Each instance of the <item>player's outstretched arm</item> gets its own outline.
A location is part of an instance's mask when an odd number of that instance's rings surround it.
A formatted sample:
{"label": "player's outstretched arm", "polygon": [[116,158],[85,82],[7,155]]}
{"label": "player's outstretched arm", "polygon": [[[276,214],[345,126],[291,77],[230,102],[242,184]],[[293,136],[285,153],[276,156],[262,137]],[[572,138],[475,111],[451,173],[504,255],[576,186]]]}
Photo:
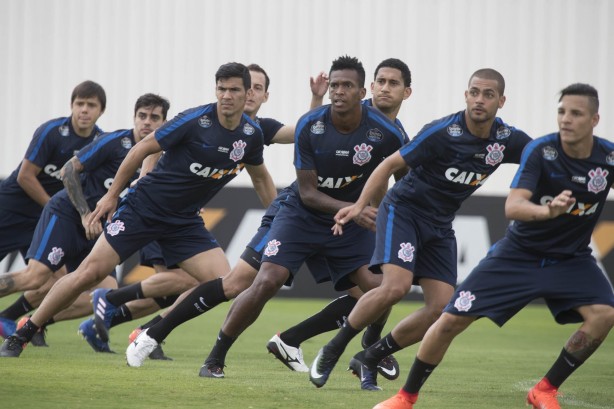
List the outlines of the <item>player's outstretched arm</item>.
{"label": "player's outstretched arm", "polygon": [[505,208],[505,214],[508,219],[522,221],[541,221],[555,218],[565,213],[576,200],[572,195],[571,190],[564,190],[555,197],[547,205],[539,205],[531,202],[532,192],[527,189],[516,188],[511,190],[506,201]]}
{"label": "player's outstretched arm", "polygon": [[81,217],[81,221],[85,231],[88,240],[92,240],[98,237],[102,232],[102,225],[100,222],[89,224],[89,218],[90,210],[83,192],[80,175],[84,168],[80,160],[74,155],[63,167],[61,171],[62,179],[66,191],[71,202]]}
{"label": "player's outstretched arm", "polygon": [[336,213],[335,218],[336,223],[342,226],[356,217],[371,203],[379,201],[381,194],[382,186],[387,186],[390,177],[399,170],[407,167],[406,163],[398,151],[380,163],[370,176],[364,186],[360,196],[354,205],[341,209]]}
{"label": "player's outstretched arm", "polygon": [[88,223],[93,224],[101,218],[106,216],[108,220],[110,220],[117,204],[118,197],[147,156],[162,151],[162,149],[155,137],[155,132],[153,132],[132,147],[122,162],[107,193],[99,200],[95,209],[89,216]]}
{"label": "player's outstretched arm", "polygon": [[23,159],[20,169],[17,176],[17,181],[20,186],[26,193],[26,194],[41,206],[44,206],[49,201],[50,197],[42,186],[37,177],[42,169],[32,162],[27,159]]}
{"label": "player's outstretched arm", "polygon": [[277,191],[268,170],[264,164],[255,166],[246,164],[245,167],[251,179],[255,190],[264,207],[267,208],[277,195]]}

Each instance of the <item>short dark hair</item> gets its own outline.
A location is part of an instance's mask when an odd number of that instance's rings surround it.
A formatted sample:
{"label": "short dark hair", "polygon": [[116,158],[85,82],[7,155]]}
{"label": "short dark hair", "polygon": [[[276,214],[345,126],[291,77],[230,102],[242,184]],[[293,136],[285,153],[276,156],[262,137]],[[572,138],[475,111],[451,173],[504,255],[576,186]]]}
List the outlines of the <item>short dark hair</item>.
{"label": "short dark hair", "polygon": [[599,104],[598,91],[592,86],[588,84],[582,83],[575,83],[568,86],[561,90],[560,94],[559,103],[565,95],[575,95],[584,96],[588,97],[589,101],[590,107],[593,111],[593,113],[597,113],[599,109]]}
{"label": "short dark hair", "polygon": [[232,62],[220,66],[215,75],[216,84],[220,79],[239,78],[243,79],[243,84],[246,91],[251,88],[251,77],[248,68],[244,65],[240,63]]}
{"label": "short dark hair", "polygon": [[365,78],[365,71],[363,66],[361,62],[357,58],[353,57],[346,56],[342,56],[333,61],[329,73],[329,77],[332,72],[346,69],[353,70],[357,72],[359,76],[359,86],[364,88]]}
{"label": "short dark hair", "polygon": [[401,72],[405,87],[411,87],[411,72],[408,66],[404,62],[399,59],[393,58],[389,58],[382,61],[376,68],[374,74],[374,79],[376,79],[378,73],[381,68],[390,68],[397,69]]}
{"label": "short dark hair", "polygon": [[269,91],[268,90],[270,83],[270,79],[266,72],[262,67],[257,64],[252,63],[247,66],[248,70],[251,71],[259,72],[263,74],[265,78],[265,91]]}
{"label": "short dark hair", "polygon": [[104,111],[106,107],[106,94],[102,86],[95,82],[94,81],[86,80],[75,87],[72,92],[71,97],[71,106],[76,98],[91,98],[96,97],[99,101],[101,105],[102,111]]}
{"label": "short dark hair", "polygon": [[163,119],[166,120],[168,111],[170,107],[170,103],[167,99],[155,94],[151,93],[147,93],[139,97],[135,103],[134,112],[135,115],[140,108],[152,108],[161,107]]}
{"label": "short dark hair", "polygon": [[497,81],[498,85],[498,91],[501,97],[504,95],[505,87],[505,81],[503,76],[497,71],[491,68],[484,68],[476,71],[470,76],[469,84],[474,77],[485,79],[488,80],[493,80]]}

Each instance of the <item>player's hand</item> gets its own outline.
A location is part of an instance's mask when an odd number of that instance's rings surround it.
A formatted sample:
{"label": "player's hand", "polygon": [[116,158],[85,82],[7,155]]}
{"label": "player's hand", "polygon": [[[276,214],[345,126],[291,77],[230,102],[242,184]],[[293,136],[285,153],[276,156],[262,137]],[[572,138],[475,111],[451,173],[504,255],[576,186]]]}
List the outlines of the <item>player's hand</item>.
{"label": "player's hand", "polygon": [[572,190],[564,190],[551,201],[548,205],[549,212],[550,214],[550,218],[555,218],[565,213],[571,205],[572,205],[577,201],[572,195]]}
{"label": "player's hand", "polygon": [[362,210],[358,216],[353,219],[359,225],[364,228],[374,231],[376,230],[376,226],[377,208],[368,206]]}
{"label": "player's hand", "polygon": [[359,215],[360,211],[355,205],[351,205],[343,208],[338,211],[334,217],[335,223],[331,229],[334,235],[343,235],[343,225],[349,222]]}
{"label": "player's hand", "polygon": [[110,195],[107,193],[98,201],[96,207],[88,217],[87,224],[92,225],[96,223],[100,223],[100,219],[106,217],[107,220],[110,221],[115,210],[117,203],[117,197]]}
{"label": "player's hand", "polygon": [[325,95],[328,89],[329,81],[328,75],[324,72],[320,72],[316,77],[310,77],[310,84],[311,90],[313,95],[321,98]]}
{"label": "player's hand", "polygon": [[97,238],[102,232],[102,225],[99,220],[95,223],[89,223],[89,216],[91,213],[81,217],[82,224],[84,228],[87,240],[93,240]]}

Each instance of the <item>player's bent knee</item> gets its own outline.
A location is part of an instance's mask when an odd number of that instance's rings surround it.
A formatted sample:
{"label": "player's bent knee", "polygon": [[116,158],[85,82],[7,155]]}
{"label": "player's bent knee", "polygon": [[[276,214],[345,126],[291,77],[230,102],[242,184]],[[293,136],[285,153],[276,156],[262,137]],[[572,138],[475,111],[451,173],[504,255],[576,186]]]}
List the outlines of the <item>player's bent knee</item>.
{"label": "player's bent knee", "polygon": [[257,276],[252,286],[257,291],[261,293],[269,294],[273,294],[277,292],[283,285],[287,278],[282,275],[279,271],[275,270],[262,270]]}

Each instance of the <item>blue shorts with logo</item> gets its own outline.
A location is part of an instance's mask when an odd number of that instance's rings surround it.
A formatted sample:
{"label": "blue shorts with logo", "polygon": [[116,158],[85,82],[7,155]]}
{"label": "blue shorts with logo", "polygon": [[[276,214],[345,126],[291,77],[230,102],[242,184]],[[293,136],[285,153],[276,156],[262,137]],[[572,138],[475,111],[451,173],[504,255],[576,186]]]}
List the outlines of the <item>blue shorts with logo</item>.
{"label": "blue shorts with logo", "polygon": [[413,283],[417,285],[421,278],[431,278],[455,286],[457,278],[457,246],[455,234],[451,224],[436,225],[404,206],[399,206],[383,200],[379,207],[377,216],[375,249],[370,264],[370,269],[375,272],[381,272],[381,264],[392,264],[413,272],[414,276]]}
{"label": "blue shorts with logo", "polygon": [[332,217],[324,217],[306,209],[295,196],[282,202],[271,226],[265,241],[260,242],[263,249],[262,262],[270,262],[287,268],[293,276],[297,273],[302,263],[307,262],[309,269],[318,273],[311,273],[318,282],[332,280],[336,290],[343,290],[353,287],[354,283],[349,280],[348,275],[360,267],[368,264],[374,243],[374,233],[355,224],[351,223],[344,227],[344,234],[340,236],[334,236],[331,229],[333,224]]}
{"label": "blue shorts with logo", "polygon": [[484,259],[476,266],[468,277],[458,287],[452,299],[444,311],[452,314],[487,317],[501,327],[531,301],[543,297],[555,320],[561,324],[582,322],[582,317],[574,308],[585,305],[604,304],[614,306],[614,293],[610,284],[604,273],[590,254],[565,258],[547,258],[531,254],[520,248],[508,238],[504,238],[495,244]]}
{"label": "blue shorts with logo", "polygon": [[37,225],[29,248],[26,255],[26,260],[33,259],[47,266],[50,270],[55,272],[65,265],[69,272],[74,271],[90,252],[94,245],[95,240],[87,240],[85,236],[85,232],[82,225],[78,225],[72,220],[67,218],[63,218],[55,214],[45,207]]}
{"label": "blue shorts with logo", "polygon": [[[294,192],[288,188],[284,188],[269,206],[266,211],[261,220],[261,224],[256,233],[246,247],[248,247],[259,253],[261,260],[264,250],[267,245],[270,230],[274,219],[283,203],[291,198],[294,198]],[[332,274],[325,257],[319,255],[315,255],[308,258],[305,262],[314,279],[318,284],[332,280]],[[292,279],[288,281],[291,283]]]}
{"label": "blue shorts with logo", "polygon": [[105,238],[118,255],[122,261],[154,240],[159,244],[164,264],[173,266],[197,254],[219,247],[218,243],[211,233],[205,228],[202,217],[196,213],[191,217],[158,217],[154,215],[141,215],[138,209],[134,209],[129,200],[123,200],[120,207],[115,213],[111,221],[106,225],[104,230]]}

